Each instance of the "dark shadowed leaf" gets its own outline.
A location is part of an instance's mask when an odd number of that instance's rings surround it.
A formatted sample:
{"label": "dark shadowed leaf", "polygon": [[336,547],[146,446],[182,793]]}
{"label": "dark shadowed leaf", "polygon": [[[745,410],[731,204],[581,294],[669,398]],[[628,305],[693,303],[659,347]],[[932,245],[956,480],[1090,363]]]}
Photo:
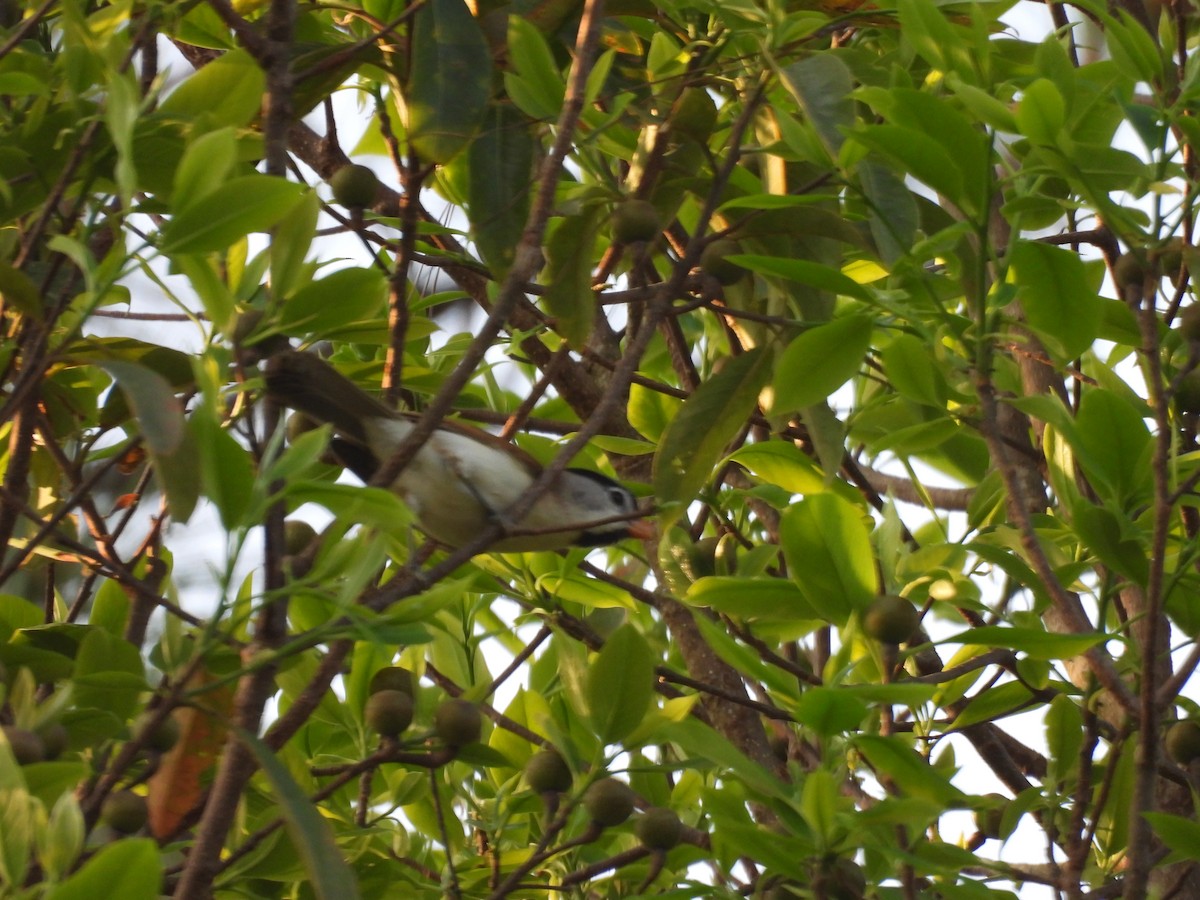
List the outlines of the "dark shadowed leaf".
{"label": "dark shadowed leaf", "polygon": [[484,116],[491,86],[491,56],[478,24],[463,0],[431,0],[416,13],[412,39],[411,76],[406,98],[409,136],[414,148],[427,161],[446,163],[460,152],[477,132]]}
{"label": "dark shadowed leaf", "polygon": [[654,482],[656,494],[661,501],[687,501],[694,497],[709,478],[713,468],[724,453],[729,442],[743,426],[746,418],[756,407],[759,394],[768,377],[769,354],[757,349],[728,360],[729,364],[705,382],[688,398],[663,435],[654,463]]}
{"label": "dark shadowed leaf", "polygon": [[241,733],[240,738],[251,750],[271,786],[289,834],[298,851],[308,877],[308,885],[319,900],[357,900],[360,894],[355,872],[347,865],[333,837],[329,824],[276,755],[262,741],[247,733]]}

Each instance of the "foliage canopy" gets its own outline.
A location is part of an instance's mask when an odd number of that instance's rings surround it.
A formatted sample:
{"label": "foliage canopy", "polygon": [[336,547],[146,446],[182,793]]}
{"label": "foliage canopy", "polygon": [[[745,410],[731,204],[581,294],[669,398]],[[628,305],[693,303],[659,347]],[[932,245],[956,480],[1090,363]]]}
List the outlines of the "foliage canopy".
{"label": "foliage canopy", "polygon": [[[5,670],[0,772],[0,882],[5,896],[154,898],[667,896],[873,898],[1055,896],[1199,896],[1193,674],[1200,657],[1196,430],[1200,406],[1193,236],[1200,87],[1194,11],[1185,4],[1047,4],[1046,38],[1016,36],[1001,22],[1012,2],[870,4],[638,0],[526,3],[366,0],[344,4],[7,1],[0,44],[0,323],[0,658]],[[624,479],[656,506],[661,541],[600,551],[504,555],[422,546],[409,509],[389,491],[343,482],[324,454],[329,429],[284,434],[282,411],[262,398],[261,361],[285,345],[311,348],[359,383],[438,422],[451,414],[508,432],[546,464],[569,457]],[[182,526],[214,513],[224,552],[197,588],[195,533]],[[900,623],[879,621],[881,595]]]}

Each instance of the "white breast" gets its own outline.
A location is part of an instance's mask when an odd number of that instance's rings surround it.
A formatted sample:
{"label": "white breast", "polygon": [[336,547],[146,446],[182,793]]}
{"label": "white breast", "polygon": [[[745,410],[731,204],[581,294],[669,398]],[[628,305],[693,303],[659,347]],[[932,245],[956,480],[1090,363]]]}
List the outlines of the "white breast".
{"label": "white breast", "polygon": [[[520,461],[499,449],[451,431],[436,431],[393,483],[393,487],[413,510],[423,530],[436,539],[452,546],[459,546],[469,541],[500,512],[509,507],[532,482],[531,474]],[[367,422],[368,442],[373,453],[383,462],[414,426],[405,419],[374,419]]]}

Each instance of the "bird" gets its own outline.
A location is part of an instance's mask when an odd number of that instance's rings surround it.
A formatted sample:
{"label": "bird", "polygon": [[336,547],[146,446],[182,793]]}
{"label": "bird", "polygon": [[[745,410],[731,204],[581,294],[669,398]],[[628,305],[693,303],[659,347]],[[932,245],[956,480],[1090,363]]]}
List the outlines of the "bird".
{"label": "bird", "polygon": [[[411,509],[422,532],[447,547],[458,548],[472,541],[484,528],[500,519],[542,472],[542,464],[521,449],[482,430],[454,421],[443,421],[389,486]],[[415,426],[415,415],[394,410],[363,390],[314,353],[288,349],[268,357],[264,372],[267,394],[278,402],[334,429],[331,448],[339,462],[368,484]],[[521,552],[610,545],[626,538],[649,539],[655,531],[641,513],[630,489],[603,474],[580,468],[567,468],[523,516],[505,529],[510,532],[486,547],[485,552]]]}

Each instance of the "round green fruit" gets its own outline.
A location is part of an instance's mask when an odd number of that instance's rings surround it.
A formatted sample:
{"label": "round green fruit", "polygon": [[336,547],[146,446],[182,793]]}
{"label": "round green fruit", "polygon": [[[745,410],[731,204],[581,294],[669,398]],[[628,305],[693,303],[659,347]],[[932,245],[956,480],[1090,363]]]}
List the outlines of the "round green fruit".
{"label": "round green fruit", "polygon": [[469,701],[458,699],[450,699],[441,703],[435,711],[434,720],[434,729],[439,738],[449,747],[458,748],[478,741],[482,733],[482,716],[477,706]]}
{"label": "round green fruit", "polygon": [[368,688],[368,693],[372,694],[385,690],[403,691],[411,697],[415,697],[415,680],[412,671],[403,667],[389,666],[377,670],[371,677]]}
{"label": "round green fruit", "polygon": [[725,237],[709,243],[703,250],[700,260],[700,266],[703,271],[725,286],[733,285],[742,279],[748,271],[727,258],[743,252],[739,242]]}
{"label": "round green fruit", "polygon": [[351,209],[360,209],[373,206],[379,190],[379,181],[373,170],[364,165],[347,165],[336,171],[330,180],[333,198],[338,204]]}
{"label": "round green fruit", "polygon": [[[168,715],[152,730],[145,734],[144,743],[147,748],[159,752],[167,752],[175,746],[181,735],[181,727],[177,719],[172,715]],[[140,718],[135,732],[141,734],[146,728],[147,723],[151,717],[149,713]]]}
{"label": "round green fruit", "polygon": [[45,759],[50,760],[57,759],[67,749],[69,742],[69,733],[66,728],[61,722],[54,721],[40,725],[36,731],[37,736],[41,738],[45,749]]}
{"label": "round green fruit", "polygon": [[524,771],[525,778],[531,788],[539,794],[550,793],[561,793],[570,789],[573,781],[572,772],[561,754],[556,749],[545,749],[533,755],[526,764]]}
{"label": "round green fruit", "polygon": [[706,144],[716,124],[718,114],[715,102],[706,89],[691,86],[682,92],[673,107],[670,116],[671,134],[687,137],[699,143]]}
{"label": "round green fruit", "polygon": [[894,595],[883,595],[875,599],[863,614],[863,628],[867,635],[883,643],[898,644],[905,642],[919,626],[920,614],[911,602],[904,598]]}
{"label": "round green fruit", "polygon": [[669,850],[678,844],[682,836],[683,826],[678,816],[671,809],[660,807],[650,807],[634,821],[634,832],[643,845],[653,850]]}
{"label": "round green fruit", "polygon": [[866,894],[866,878],[860,866],[853,860],[846,857],[838,857],[826,866],[824,874],[826,896],[831,900],[861,900]]}
{"label": "round green fruit", "polygon": [[1136,287],[1141,290],[1148,273],[1148,267],[1144,254],[1129,252],[1119,256],[1113,266],[1113,278],[1118,288],[1123,290],[1128,287]]}
{"label": "round green fruit", "polygon": [[3,731],[15,758],[18,764],[22,766],[43,761],[47,758],[46,747],[42,738],[33,731],[13,726],[4,726]]}
{"label": "round green fruit", "polygon": [[989,839],[1000,839],[1005,808],[1009,801],[1004,795],[997,793],[991,793],[986,796],[990,803],[987,808],[974,811],[975,825],[980,834]]}
{"label": "round green fruit", "polygon": [[285,520],[284,525],[284,532],[285,552],[290,555],[297,555],[303,552],[316,536],[316,532],[312,525],[302,520]]}
{"label": "round green fruit", "polygon": [[1155,257],[1162,272],[1174,282],[1184,264],[1184,251],[1185,245],[1181,237],[1172,237],[1156,252]]}
{"label": "round green fruit", "polygon": [[1185,767],[1189,765],[1195,760],[1200,758],[1200,724],[1190,720],[1183,720],[1173,723],[1167,731],[1165,739],[1166,750],[1169,757],[1178,764]]}
{"label": "round green fruit", "polygon": [[658,212],[651,202],[640,199],[629,199],[621,202],[614,208],[610,220],[612,235],[615,241],[622,243],[646,242],[654,239],[662,229],[662,222]]}
{"label": "round green fruit", "polygon": [[1182,338],[1190,342],[1200,342],[1200,303],[1194,302],[1180,310],[1177,320],[1177,328]]}
{"label": "round green fruit", "polygon": [[614,827],[626,821],[633,812],[635,796],[631,788],[623,782],[610,777],[602,779],[592,784],[585,793],[583,803],[592,821],[603,827]]}
{"label": "round green fruit", "polygon": [[414,711],[414,701],[410,694],[400,690],[384,689],[371,694],[364,707],[364,719],[368,727],[374,732],[386,737],[393,737],[404,731],[412,722]]}
{"label": "round green fruit", "polygon": [[101,808],[101,820],[120,834],[131,834],[143,829],[148,818],[148,806],[145,798],[127,789],[111,793],[105,800]]}
{"label": "round green fruit", "polygon": [[1173,402],[1177,411],[1182,414],[1200,414],[1200,368],[1190,372],[1181,379],[1174,390]]}

